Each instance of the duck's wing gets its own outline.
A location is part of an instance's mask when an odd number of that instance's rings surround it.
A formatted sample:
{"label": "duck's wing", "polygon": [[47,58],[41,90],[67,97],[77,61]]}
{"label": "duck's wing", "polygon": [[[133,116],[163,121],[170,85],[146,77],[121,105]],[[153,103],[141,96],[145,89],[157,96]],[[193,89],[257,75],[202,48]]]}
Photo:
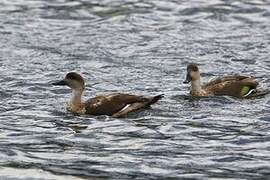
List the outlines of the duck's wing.
{"label": "duck's wing", "polygon": [[140,109],[146,108],[151,106],[151,105],[155,103],[163,97],[163,94],[161,94],[156,96],[150,97],[146,97],[144,98],[145,100],[141,102],[137,102],[129,104],[123,108],[123,109],[118,112],[114,114],[113,113],[113,117],[122,117],[127,115],[128,113],[136,111]]}
{"label": "duck's wing", "polygon": [[211,81],[207,84],[204,87],[205,90],[211,92],[215,95],[225,95],[237,97],[245,97],[250,96],[250,95],[255,93],[256,91],[256,87],[258,86],[258,82],[253,78],[244,76],[224,76],[226,77],[219,78]]}
{"label": "duck's wing", "polygon": [[203,86],[207,87],[222,83],[230,82],[235,81],[240,81],[248,78],[250,77],[238,75],[233,75],[235,76],[225,76],[217,78],[214,79],[210,81],[206,84]]}
{"label": "duck's wing", "polygon": [[[116,94],[111,94],[107,95],[97,96],[88,100],[85,102],[85,106],[86,114],[97,115],[107,115],[111,116],[114,115],[114,117],[119,117],[124,115],[124,111],[126,113],[136,110],[136,108],[134,107],[140,108],[138,107],[142,108],[144,107],[150,103],[150,99],[142,96],[139,96],[127,94],[115,93]],[[136,103],[140,104],[141,106],[136,105],[132,105]],[[143,103],[144,106],[142,106]]]}

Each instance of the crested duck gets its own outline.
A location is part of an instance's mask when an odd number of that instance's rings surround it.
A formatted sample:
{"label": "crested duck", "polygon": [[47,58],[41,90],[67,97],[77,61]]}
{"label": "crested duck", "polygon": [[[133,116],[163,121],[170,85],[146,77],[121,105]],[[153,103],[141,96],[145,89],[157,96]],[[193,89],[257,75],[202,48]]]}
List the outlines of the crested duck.
{"label": "crested duck", "polygon": [[242,98],[254,97],[264,95],[268,93],[265,91],[258,91],[257,86],[258,86],[258,82],[252,77],[243,76],[239,75],[228,76],[220,77],[211,81],[204,85],[201,85],[200,76],[200,74],[198,66],[194,64],[189,64],[187,67],[187,72],[186,79],[183,83],[187,83],[191,82],[191,90],[190,92],[192,96],[219,96],[224,95]]}
{"label": "crested duck", "polygon": [[83,103],[81,98],[85,87],[85,82],[82,76],[77,73],[73,72],[69,72],[64,79],[58,82],[53,83],[53,85],[63,86],[66,85],[72,89],[72,95],[67,105],[67,110],[75,114],[103,115],[106,115],[114,117],[121,117],[125,116],[129,113],[140,109],[149,107],[163,97],[163,95],[159,95],[151,97],[132,95],[130,94],[116,93],[104,95],[101,95],[91,98]]}

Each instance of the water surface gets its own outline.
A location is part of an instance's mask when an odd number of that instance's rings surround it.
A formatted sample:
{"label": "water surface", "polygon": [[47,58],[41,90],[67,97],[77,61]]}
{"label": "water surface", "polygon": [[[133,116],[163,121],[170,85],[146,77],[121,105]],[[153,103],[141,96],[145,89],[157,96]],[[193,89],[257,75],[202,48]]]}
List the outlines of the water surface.
{"label": "water surface", "polygon": [[[0,1],[0,99],[0,179],[169,179],[265,179],[270,176],[270,112],[270,96],[256,99],[244,100],[226,97],[195,99],[187,98],[188,86],[182,84],[185,77],[186,66],[190,61],[199,64],[204,82],[214,77],[231,74],[243,74],[257,77],[262,88],[268,89],[270,84],[269,78],[270,68],[270,2],[262,0],[240,1],[214,0],[210,1],[190,0],[179,1],[171,0],[75,0],[59,0],[53,1],[31,0]],[[97,117],[75,116],[65,111],[64,105],[70,95],[70,89],[63,87],[52,87],[51,82],[63,78],[68,71],[74,71],[82,73],[87,83],[86,87],[85,98],[99,94],[115,92],[155,95],[163,93],[167,96],[148,110],[131,114],[128,118],[118,119],[103,116]]]}

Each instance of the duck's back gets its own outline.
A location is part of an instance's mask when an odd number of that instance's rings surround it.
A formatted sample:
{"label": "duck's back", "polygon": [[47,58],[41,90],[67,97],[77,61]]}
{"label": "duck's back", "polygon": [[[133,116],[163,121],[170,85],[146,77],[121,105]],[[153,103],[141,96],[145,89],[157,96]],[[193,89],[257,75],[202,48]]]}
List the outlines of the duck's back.
{"label": "duck's back", "polygon": [[133,104],[131,103],[142,102],[147,101],[147,99],[143,97],[139,96],[131,95],[127,94],[115,93],[113,94],[111,94],[98,96],[91,98],[84,103],[85,105],[86,114],[97,115],[108,115],[110,116],[122,110],[128,105]]}
{"label": "duck's back", "polygon": [[246,87],[248,92],[251,89],[257,89],[255,88],[259,85],[258,84],[253,78],[245,76],[224,76],[226,77],[221,77],[213,80],[208,83],[202,87],[206,90],[206,91],[211,92],[215,95],[225,95],[237,97],[242,97],[246,94],[244,93]]}

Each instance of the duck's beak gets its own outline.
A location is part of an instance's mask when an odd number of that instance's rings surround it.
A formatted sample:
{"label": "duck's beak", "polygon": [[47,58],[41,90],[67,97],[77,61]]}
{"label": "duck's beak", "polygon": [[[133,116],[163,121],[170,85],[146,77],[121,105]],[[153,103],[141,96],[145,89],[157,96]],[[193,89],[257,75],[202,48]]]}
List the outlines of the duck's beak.
{"label": "duck's beak", "polygon": [[192,80],[192,79],[190,75],[188,74],[187,73],[186,80],[182,83],[187,84]]}
{"label": "duck's beak", "polygon": [[62,80],[57,82],[52,83],[52,85],[61,86],[67,85],[65,81],[66,80]]}

